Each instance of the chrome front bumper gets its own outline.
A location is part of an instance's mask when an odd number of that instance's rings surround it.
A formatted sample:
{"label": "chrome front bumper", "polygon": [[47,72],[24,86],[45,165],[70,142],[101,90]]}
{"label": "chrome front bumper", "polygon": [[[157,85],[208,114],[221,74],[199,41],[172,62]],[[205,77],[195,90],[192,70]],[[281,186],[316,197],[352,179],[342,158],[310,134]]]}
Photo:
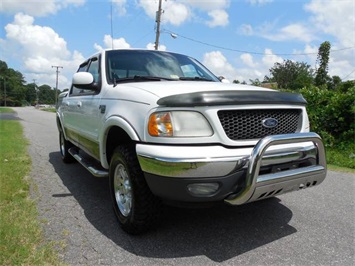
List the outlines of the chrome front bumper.
{"label": "chrome front bumper", "polygon": [[[314,133],[300,133],[292,134],[269,136],[259,141],[254,148],[238,148],[230,149],[219,146],[168,146],[137,144],[136,149],[138,157],[142,170],[150,175],[171,178],[175,180],[182,179],[186,180],[199,178],[206,182],[210,179],[222,178],[244,170],[246,174],[243,178],[243,189],[234,194],[232,190],[224,200],[229,204],[238,205],[253,201],[320,184],[326,177],[326,164],[324,146],[319,136]],[[260,168],[276,166],[272,173],[260,174]],[[308,160],[316,162],[310,166],[298,167],[297,162]],[[287,170],[277,169],[277,165],[290,164]]]}
{"label": "chrome front bumper", "polygon": [[[269,136],[259,141],[254,148],[249,161],[246,176],[246,185],[243,191],[237,195],[230,195],[225,201],[233,205],[238,205],[254,201],[276,195],[278,195],[320,184],[326,178],[326,163],[324,146],[319,136],[314,133],[299,133],[301,134],[281,135]],[[269,147],[275,145],[293,143],[299,143],[305,141],[312,141],[317,150],[316,159],[316,165],[282,171],[270,174],[263,175],[259,175],[259,171],[263,161],[263,157]]]}

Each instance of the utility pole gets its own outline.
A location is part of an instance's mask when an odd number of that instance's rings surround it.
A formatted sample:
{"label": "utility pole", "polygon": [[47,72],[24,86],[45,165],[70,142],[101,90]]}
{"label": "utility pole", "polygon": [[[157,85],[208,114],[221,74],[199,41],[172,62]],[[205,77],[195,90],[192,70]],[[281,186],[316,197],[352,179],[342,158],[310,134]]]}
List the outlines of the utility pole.
{"label": "utility pole", "polygon": [[63,70],[63,66],[52,66],[52,68],[56,68],[56,84],[55,99],[55,105],[57,105],[57,99],[58,83],[58,78],[59,72],[60,74],[59,68],[62,68]]}
{"label": "utility pole", "polygon": [[156,13],[156,24],[157,22],[156,29],[156,35],[155,46],[155,50],[158,50],[159,43],[160,31],[160,26],[162,10],[162,0],[159,0],[159,4],[158,11]]}
{"label": "utility pole", "polygon": [[36,79],[33,79],[34,87],[36,94],[36,105],[38,105],[39,99],[38,95],[38,91],[36,83]]}

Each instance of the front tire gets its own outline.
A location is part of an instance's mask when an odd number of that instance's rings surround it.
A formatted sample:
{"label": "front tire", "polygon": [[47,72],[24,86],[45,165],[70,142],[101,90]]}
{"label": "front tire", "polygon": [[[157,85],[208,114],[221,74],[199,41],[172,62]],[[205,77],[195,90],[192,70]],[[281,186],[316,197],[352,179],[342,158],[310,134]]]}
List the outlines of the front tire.
{"label": "front tire", "polygon": [[147,231],[155,224],[158,219],[160,207],[160,200],[152,194],[146,182],[135,153],[134,145],[120,145],[115,149],[111,160],[109,172],[110,191],[113,202],[114,210],[120,225],[125,231],[131,234],[139,234]]}
{"label": "front tire", "polygon": [[62,130],[60,130],[59,133],[59,141],[60,151],[63,162],[67,163],[71,163],[75,161],[75,160],[69,152],[68,150],[72,147],[73,147],[73,144],[69,141],[65,139],[64,134]]}

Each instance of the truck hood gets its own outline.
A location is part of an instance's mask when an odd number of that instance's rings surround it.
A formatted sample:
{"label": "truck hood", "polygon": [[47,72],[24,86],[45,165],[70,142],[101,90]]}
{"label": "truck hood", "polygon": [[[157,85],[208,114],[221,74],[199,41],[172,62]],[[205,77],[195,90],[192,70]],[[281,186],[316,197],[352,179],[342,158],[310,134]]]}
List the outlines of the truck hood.
{"label": "truck hood", "polygon": [[250,91],[248,90],[257,91],[271,91],[273,90],[247,85],[231,84],[216,82],[189,81],[188,81],[162,81],[158,82],[145,82],[127,83],[123,85],[125,86],[148,92],[153,94],[159,98],[167,97],[168,96],[182,94],[198,92],[219,91],[219,90],[228,91]]}
{"label": "truck hood", "polygon": [[125,83],[117,86],[120,92],[127,91],[126,97],[130,100],[137,101],[136,94],[142,95],[141,99],[146,99],[145,103],[162,106],[179,107],[192,107],[201,106],[224,105],[266,104],[279,104],[302,105],[306,105],[305,99],[299,94],[283,92],[253,86],[234,84],[230,84],[215,82],[187,81],[157,81],[152,82],[145,82]]}

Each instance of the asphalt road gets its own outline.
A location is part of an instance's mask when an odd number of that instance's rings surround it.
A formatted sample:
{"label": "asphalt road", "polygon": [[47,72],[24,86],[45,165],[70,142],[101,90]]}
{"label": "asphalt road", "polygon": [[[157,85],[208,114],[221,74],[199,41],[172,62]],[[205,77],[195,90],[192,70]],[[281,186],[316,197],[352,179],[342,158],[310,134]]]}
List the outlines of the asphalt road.
{"label": "asphalt road", "polygon": [[36,199],[46,238],[50,241],[54,241],[64,248],[60,249],[60,258],[70,265],[252,265],[354,265],[354,238],[355,230],[354,185],[355,175],[329,171],[326,179],[321,185],[305,190],[284,195],[268,200],[237,207],[223,205],[209,209],[182,209],[164,206],[160,227],[142,236],[129,236],[119,228],[112,210],[108,187],[108,180],[93,177],[79,164],[66,165],[61,161],[58,144],[58,134],[55,121],[55,114],[28,108],[15,108],[24,129],[25,135],[30,141],[29,151],[33,165],[31,176],[33,180],[32,197]]}

